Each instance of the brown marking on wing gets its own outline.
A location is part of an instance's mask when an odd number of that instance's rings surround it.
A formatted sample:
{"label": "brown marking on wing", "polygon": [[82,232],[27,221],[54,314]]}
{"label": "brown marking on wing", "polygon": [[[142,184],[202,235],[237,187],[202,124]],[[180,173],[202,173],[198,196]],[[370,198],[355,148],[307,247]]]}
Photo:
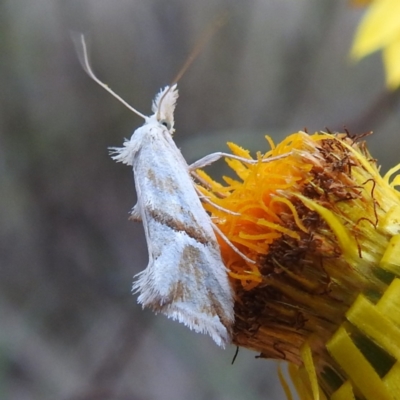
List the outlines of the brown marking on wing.
{"label": "brown marking on wing", "polygon": [[[151,218],[158,222],[167,226],[173,230],[179,232],[184,232],[190,237],[199,243],[206,245],[210,245],[216,248],[216,244],[214,238],[207,236],[199,226],[198,226],[193,217],[191,217],[193,226],[187,225],[167,214],[166,214],[159,210],[149,209],[149,213]],[[190,212],[186,213],[191,216]]]}
{"label": "brown marking on wing", "polygon": [[[196,285],[202,293],[204,291],[205,281],[209,282],[213,280],[207,279],[207,274],[213,273],[200,267],[202,260],[201,251],[192,245],[186,245],[182,253],[178,267],[179,270],[182,271],[182,275],[191,277],[185,279],[195,279]],[[221,292],[221,289],[217,281],[215,281],[215,287],[207,287],[206,292],[208,299],[207,303],[203,304],[202,306],[198,305],[198,312],[210,316],[218,316],[222,324],[230,331],[233,322],[231,317],[225,311],[225,309],[214,292]],[[169,306],[175,302],[187,302],[196,301],[196,293],[191,292],[183,280],[178,280],[174,285],[167,298],[159,299],[148,306],[156,312],[164,312]],[[200,324],[200,321],[192,316],[194,324]]]}
{"label": "brown marking on wing", "polygon": [[[192,245],[186,245],[182,252],[178,268],[182,271],[182,275],[189,276],[185,279],[191,279],[195,281],[197,287],[201,290],[205,284],[206,278],[206,271],[200,267],[202,260],[201,251]],[[196,293],[190,293],[182,281],[178,281],[174,289],[175,295],[182,300],[186,300],[195,297]],[[204,305],[198,309],[202,313],[210,315],[217,315],[213,307],[209,305]],[[207,292],[211,292],[210,291],[207,287]]]}
{"label": "brown marking on wing", "polygon": [[[201,252],[195,247],[190,245],[186,245],[182,253],[178,268],[182,276],[188,276],[196,281],[196,286],[204,284],[205,275],[203,270],[199,267],[201,260]],[[169,292],[168,297],[159,298],[153,303],[149,305],[154,311],[158,312],[162,311],[170,305],[179,301],[184,303],[192,300],[195,294],[191,292],[183,280],[178,280],[173,286]],[[212,309],[203,309],[202,312],[211,313]],[[211,314],[215,316],[215,313]]]}
{"label": "brown marking on wing", "polygon": [[220,303],[217,298],[212,291],[208,290],[208,294],[211,299],[211,304],[213,304],[215,311],[215,312],[218,316],[221,322],[228,330],[229,331],[231,326],[232,326],[233,321],[231,316],[227,315],[224,308]]}
{"label": "brown marking on wing", "polygon": [[163,179],[159,179],[157,175],[154,171],[154,170],[149,168],[147,171],[146,175],[147,179],[153,183],[153,185],[161,190],[166,192],[170,194],[173,194],[176,190],[176,185],[174,180],[170,178]]}
{"label": "brown marking on wing", "polygon": [[[196,285],[200,288],[204,287],[206,281],[210,282],[214,281],[211,279],[207,279],[207,275],[212,274],[212,271],[207,271],[203,268],[200,267],[202,259],[200,250],[188,244],[183,250],[179,265],[179,269],[183,274],[191,276],[196,281]],[[215,279],[215,287],[207,287],[206,291],[209,302],[199,307],[199,312],[202,313],[213,316],[218,316],[222,324],[227,328],[231,326],[232,322],[231,318],[226,314],[224,309],[215,293],[216,292],[221,292],[221,288],[218,282]],[[193,297],[193,293],[189,293],[187,288],[182,281],[178,281],[175,286],[174,291],[175,295],[174,297],[183,300],[187,300]],[[210,268],[214,267],[211,264]]]}

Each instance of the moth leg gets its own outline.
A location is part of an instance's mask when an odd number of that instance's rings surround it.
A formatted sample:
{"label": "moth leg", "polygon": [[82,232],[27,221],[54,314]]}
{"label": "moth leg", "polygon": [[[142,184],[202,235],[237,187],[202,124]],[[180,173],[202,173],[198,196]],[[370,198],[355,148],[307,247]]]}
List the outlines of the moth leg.
{"label": "moth leg", "polygon": [[136,221],[136,222],[140,222],[142,221],[142,217],[141,216],[139,204],[137,203],[132,209],[130,215],[129,220]]}
{"label": "moth leg", "polygon": [[198,195],[200,200],[205,202],[209,204],[215,208],[228,214],[233,215],[240,216],[241,214],[230,210],[218,205],[212,201],[206,196],[195,186],[194,186],[196,191]]}
{"label": "moth leg", "polygon": [[211,221],[213,229],[218,233],[218,234],[225,242],[230,248],[240,256],[247,262],[252,264],[256,264],[257,263],[253,260],[249,258],[244,254],[236,247],[235,247],[232,243],[218,227],[212,222]]}
{"label": "moth leg", "polygon": [[[201,185],[206,188],[211,189],[212,189],[211,185],[204,179],[200,176],[198,174],[194,169],[193,171],[189,171],[189,172],[193,178],[195,178],[196,181],[200,182]],[[220,196],[223,197],[227,197],[225,196]]]}
{"label": "moth leg", "polygon": [[[237,160],[247,164],[253,165],[259,162],[258,158],[257,160],[249,159],[238,156],[232,154],[221,152],[216,152],[208,155],[200,159],[188,166],[189,171],[193,171],[197,169],[202,168],[211,164],[215,162],[224,157]],[[264,163],[278,160],[286,157],[292,154],[291,152],[284,154],[273,157],[265,158],[260,161]]]}

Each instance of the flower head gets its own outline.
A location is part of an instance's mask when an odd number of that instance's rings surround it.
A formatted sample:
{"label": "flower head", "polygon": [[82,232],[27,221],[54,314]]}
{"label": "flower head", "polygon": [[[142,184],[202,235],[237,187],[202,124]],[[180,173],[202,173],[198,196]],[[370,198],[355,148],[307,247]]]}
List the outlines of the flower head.
{"label": "flower head", "polygon": [[[382,177],[364,142],[360,142],[346,134],[317,133],[312,136],[299,131],[275,146],[269,137],[271,150],[264,155],[257,154],[259,162],[253,165],[235,160],[226,160],[239,179],[224,177],[225,184],[217,183],[202,171],[198,171],[202,183],[201,190],[218,207],[205,203],[216,225],[236,248],[256,263],[247,261],[220,237],[221,250],[235,291],[235,324],[233,330],[233,343],[258,351],[265,357],[289,361],[292,376],[302,398],[318,398],[319,394],[329,397],[341,391],[349,390],[368,399],[390,399],[390,389],[384,381],[391,374],[399,381],[400,373],[396,363],[400,358],[400,302],[393,303],[400,293],[400,256],[400,193],[394,188],[400,181],[397,177],[390,182],[391,176],[400,166]],[[233,144],[228,144],[233,154],[250,159],[248,152]],[[389,330],[394,336],[388,339]],[[357,368],[352,364],[357,358]]]}

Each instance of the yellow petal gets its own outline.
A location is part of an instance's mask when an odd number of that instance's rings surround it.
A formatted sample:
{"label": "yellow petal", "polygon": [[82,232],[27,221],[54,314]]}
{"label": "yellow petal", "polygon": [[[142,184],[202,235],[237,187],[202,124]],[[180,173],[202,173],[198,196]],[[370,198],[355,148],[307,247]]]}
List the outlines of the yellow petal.
{"label": "yellow petal", "polygon": [[400,363],[398,362],[397,362],[386,375],[383,380],[383,381],[385,385],[394,396],[395,400],[398,400],[400,397]]}
{"label": "yellow petal", "polygon": [[283,373],[281,366],[280,364],[278,367],[278,376],[282,387],[283,387],[287,400],[293,400],[293,398],[290,387],[286,378]]}
{"label": "yellow petal", "polygon": [[355,326],[373,340],[390,354],[397,359],[400,359],[400,329],[391,322],[389,318],[382,314],[379,309],[362,295],[359,295],[357,299],[353,304],[346,314],[347,319]]}
{"label": "yellow petal", "polygon": [[330,398],[330,400],[355,400],[355,399],[352,386],[350,381],[346,381],[338,390],[334,392]]}
{"label": "yellow petal", "polygon": [[298,194],[297,196],[305,205],[307,207],[321,215],[328,224],[332,230],[335,234],[340,245],[341,249],[346,257],[350,259],[355,259],[358,257],[357,250],[357,244],[346,228],[335,215],[334,213],[313,201],[309,199],[304,196]]}
{"label": "yellow petal", "polygon": [[[392,41],[390,45],[385,48],[383,52],[383,59],[385,67],[386,73],[386,83],[389,89],[393,90],[400,86],[400,34],[396,40]],[[400,20],[400,13],[397,18]]]}
{"label": "yellow petal", "polygon": [[400,275],[400,235],[397,234],[391,238],[387,247],[379,263],[380,267],[395,274]]}
{"label": "yellow petal", "polygon": [[327,349],[350,378],[352,382],[359,390],[363,394],[367,400],[393,400],[393,398],[374,369],[353,342],[348,332],[342,327],[341,327],[327,344]]}
{"label": "yellow petal", "polygon": [[300,351],[308,377],[310,381],[312,391],[314,400],[320,400],[320,395],[317,376],[313,360],[311,348],[307,342],[301,347]]}
{"label": "yellow petal", "polygon": [[380,0],[373,2],[359,26],[356,35],[351,52],[352,57],[358,59],[363,57],[368,54],[388,45],[400,35],[400,0]]}

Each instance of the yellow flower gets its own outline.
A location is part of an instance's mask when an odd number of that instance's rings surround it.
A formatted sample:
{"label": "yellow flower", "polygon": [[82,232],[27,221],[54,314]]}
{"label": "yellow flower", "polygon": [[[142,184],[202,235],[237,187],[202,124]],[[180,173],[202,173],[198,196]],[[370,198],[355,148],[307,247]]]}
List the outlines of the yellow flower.
{"label": "yellow flower", "polygon": [[355,59],[359,59],[377,50],[382,50],[384,63],[386,72],[386,80],[387,86],[391,89],[395,89],[400,86],[400,0],[374,0],[370,6],[358,28],[351,53]]}
{"label": "yellow flower", "polygon": [[[233,330],[233,343],[260,352],[262,357],[288,361],[290,373],[301,399],[372,399],[399,399],[400,387],[400,272],[400,194],[394,187],[400,183],[400,177],[390,178],[400,167],[396,167],[383,177],[363,142],[346,134],[318,133],[311,135],[298,131],[276,146],[267,136],[272,149],[263,156],[257,155],[259,162],[253,165],[234,160],[226,160],[239,179],[224,177],[225,184],[217,183],[202,171],[197,171],[202,182],[201,191],[220,207],[204,204],[214,221],[230,242],[255,263],[248,262],[223,240],[219,240],[224,261],[228,267],[235,294],[235,324]],[[231,151],[240,157],[251,158],[248,152],[233,144],[229,144]],[[270,162],[262,162],[261,158],[271,158]],[[280,159],[270,157],[288,154]]]}

